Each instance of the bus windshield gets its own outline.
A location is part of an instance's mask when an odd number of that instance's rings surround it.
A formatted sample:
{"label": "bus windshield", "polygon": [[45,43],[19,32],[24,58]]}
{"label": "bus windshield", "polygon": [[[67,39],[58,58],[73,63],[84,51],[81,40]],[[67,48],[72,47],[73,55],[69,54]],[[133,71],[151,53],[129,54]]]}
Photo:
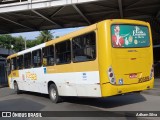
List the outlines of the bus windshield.
{"label": "bus windshield", "polygon": [[149,31],[147,26],[136,25],[124,24],[113,24],[111,27],[112,42],[112,46],[115,48],[135,48],[148,47],[150,46]]}

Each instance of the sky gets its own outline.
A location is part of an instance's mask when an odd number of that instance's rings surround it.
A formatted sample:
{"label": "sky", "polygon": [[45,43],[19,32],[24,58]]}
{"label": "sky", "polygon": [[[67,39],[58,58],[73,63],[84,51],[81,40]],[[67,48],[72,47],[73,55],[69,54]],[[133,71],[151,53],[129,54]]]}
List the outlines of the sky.
{"label": "sky", "polygon": [[[78,27],[74,28],[70,28],[62,29],[51,30],[52,35],[55,36],[62,36],[77,30],[82,28],[84,27]],[[18,33],[10,34],[13,36],[18,37],[16,36],[21,36],[27,39],[28,40],[34,40],[40,33],[40,31],[36,31],[38,32],[30,32]]]}

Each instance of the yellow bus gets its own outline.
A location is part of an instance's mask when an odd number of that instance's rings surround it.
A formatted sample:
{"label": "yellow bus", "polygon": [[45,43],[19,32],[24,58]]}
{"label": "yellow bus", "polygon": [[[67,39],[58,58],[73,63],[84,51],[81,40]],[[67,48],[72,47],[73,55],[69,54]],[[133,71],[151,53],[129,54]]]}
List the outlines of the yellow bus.
{"label": "yellow bus", "polygon": [[141,21],[132,20],[124,19],[114,19],[110,20],[105,20],[87,27],[81,29],[61,37],[17,53],[12,55],[7,58],[8,68],[8,84],[11,89],[15,89],[18,94],[21,91],[29,91],[41,93],[45,94],[49,94],[51,100],[55,103],[59,102],[62,96],[94,97],[105,97],[132,92],[137,92],[153,88],[154,80],[153,57],[152,44],[152,40],[151,31],[149,23]]}

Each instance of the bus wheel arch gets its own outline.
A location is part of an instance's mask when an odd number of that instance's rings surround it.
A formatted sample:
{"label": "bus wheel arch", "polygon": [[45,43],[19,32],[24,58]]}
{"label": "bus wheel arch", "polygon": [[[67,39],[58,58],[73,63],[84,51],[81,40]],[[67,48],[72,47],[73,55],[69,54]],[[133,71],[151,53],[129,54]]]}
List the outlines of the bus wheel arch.
{"label": "bus wheel arch", "polygon": [[19,89],[19,88],[18,84],[16,80],[13,81],[14,86],[14,90],[16,94],[20,94],[21,92]]}
{"label": "bus wheel arch", "polygon": [[53,81],[49,81],[48,84],[48,93],[50,98],[53,103],[57,103],[61,102],[62,99],[61,98],[59,95],[58,90],[56,85]]}

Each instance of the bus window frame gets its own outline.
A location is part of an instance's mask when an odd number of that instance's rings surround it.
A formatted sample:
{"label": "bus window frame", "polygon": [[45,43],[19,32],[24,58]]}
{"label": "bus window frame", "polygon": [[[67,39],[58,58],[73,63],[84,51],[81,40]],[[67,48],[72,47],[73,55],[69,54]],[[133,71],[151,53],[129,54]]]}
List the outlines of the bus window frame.
{"label": "bus window frame", "polygon": [[[146,48],[151,47],[151,42],[150,31],[150,27],[146,25],[138,24],[126,23],[128,24],[120,23],[114,23],[110,25],[110,39],[112,48],[118,49],[116,48],[122,49],[126,49],[124,48],[129,49],[142,48]],[[113,47],[112,40],[112,25],[136,25],[134,26],[138,25],[139,26],[143,26],[148,28],[148,31],[149,35],[148,33],[149,41],[149,46],[141,47]]]}
{"label": "bus window frame", "polygon": [[24,61],[24,69],[29,69],[33,67],[32,64],[32,52],[28,52],[24,54],[24,59],[25,57],[25,55],[30,53],[31,55],[31,60],[30,58],[31,62],[30,64],[29,67],[26,68],[25,65],[25,58]]}
{"label": "bus window frame", "polygon": [[[10,62],[11,62],[11,71],[17,70],[17,57],[14,57],[10,59]],[[16,63],[15,66],[14,66],[14,58]],[[14,66],[14,69],[13,69],[13,66]],[[13,60],[13,61],[12,60]],[[13,62],[13,63],[12,62]]]}
{"label": "bus window frame", "polygon": [[16,57],[16,63],[17,61],[17,57],[19,57],[23,56],[23,60],[22,67],[21,69],[18,65],[17,68],[18,66],[17,70],[21,70],[24,69],[24,55],[23,54]]}
{"label": "bus window frame", "polygon": [[[42,49],[40,48],[38,49],[37,49],[31,52],[31,62],[32,68],[35,68],[42,67],[42,57],[43,59],[42,53]],[[34,57],[33,59],[34,52],[38,52],[36,51],[40,51],[40,65],[39,66],[35,66],[34,63]],[[39,63],[38,62],[38,64],[39,64]]]}
{"label": "bus window frame", "polygon": [[[83,34],[80,35],[72,38],[72,59],[73,63],[79,63],[86,62],[95,61],[97,58],[97,32],[96,31],[93,31]],[[74,56],[73,51],[73,42],[74,38],[81,37],[79,36],[84,36],[88,34],[91,34],[89,33],[94,33],[95,35],[95,58],[93,59],[91,59],[83,61],[75,61],[73,57]]]}
{"label": "bus window frame", "polygon": [[[52,44],[52,45],[46,46],[42,48],[42,65],[43,67],[54,66],[56,64],[55,53],[55,45]],[[43,60],[44,56],[43,53],[43,49],[48,48],[46,47],[51,47],[52,46],[53,48],[53,53],[54,51],[53,55],[54,59],[54,64],[52,65],[50,65],[46,64],[48,65],[43,65]],[[45,57],[46,57],[46,56],[45,55]],[[47,55],[47,57],[48,57],[48,56]]]}
{"label": "bus window frame", "polygon": [[[72,47],[71,40],[72,39],[68,39],[60,42],[55,43],[54,47],[55,45],[54,49],[55,59],[55,63],[56,65],[60,65],[71,64],[72,62],[72,52],[71,45]],[[66,42],[69,41],[70,43],[70,61],[69,62],[59,63],[57,61],[57,56],[56,45],[64,42]]]}

